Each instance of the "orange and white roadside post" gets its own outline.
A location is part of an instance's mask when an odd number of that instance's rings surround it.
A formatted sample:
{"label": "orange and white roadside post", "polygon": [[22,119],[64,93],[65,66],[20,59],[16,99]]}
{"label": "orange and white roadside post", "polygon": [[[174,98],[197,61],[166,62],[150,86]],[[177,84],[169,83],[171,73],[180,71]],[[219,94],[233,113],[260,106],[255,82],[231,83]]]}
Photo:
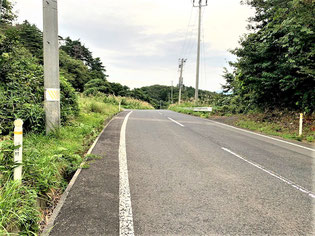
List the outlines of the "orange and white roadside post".
{"label": "orange and white roadside post", "polygon": [[14,132],[14,146],[20,146],[14,150],[14,162],[19,165],[14,169],[14,180],[17,180],[21,181],[22,179],[22,154],[23,136],[23,121],[20,119],[18,119],[14,121],[14,127],[15,125]]}

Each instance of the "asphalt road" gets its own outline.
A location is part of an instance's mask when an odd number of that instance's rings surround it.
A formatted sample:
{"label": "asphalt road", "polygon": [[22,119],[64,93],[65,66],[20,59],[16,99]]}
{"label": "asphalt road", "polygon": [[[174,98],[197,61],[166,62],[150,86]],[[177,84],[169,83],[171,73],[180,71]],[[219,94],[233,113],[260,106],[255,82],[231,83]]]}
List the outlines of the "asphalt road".
{"label": "asphalt road", "polygon": [[[310,146],[301,146],[258,135],[211,121],[163,110],[161,111],[133,111],[126,120],[127,111],[122,113],[112,121],[96,146],[94,152],[105,157],[92,164],[90,169],[83,170],[70,193],[56,221],[56,225],[50,235],[119,235],[133,234],[138,235],[312,235],[314,220],[314,152]],[[122,169],[123,157],[127,159],[128,169]],[[123,127],[125,122],[125,133],[120,133]],[[120,190],[122,184],[126,190]],[[122,141],[122,134],[126,138]],[[121,149],[124,144],[126,149]]]}

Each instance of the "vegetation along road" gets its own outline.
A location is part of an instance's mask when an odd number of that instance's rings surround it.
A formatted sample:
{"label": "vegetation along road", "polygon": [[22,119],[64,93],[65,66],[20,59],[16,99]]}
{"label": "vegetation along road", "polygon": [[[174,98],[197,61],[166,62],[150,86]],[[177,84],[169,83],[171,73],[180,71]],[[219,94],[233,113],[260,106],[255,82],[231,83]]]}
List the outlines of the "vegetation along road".
{"label": "vegetation along road", "polygon": [[234,234],[245,235],[312,235],[312,203],[315,197],[312,179],[312,166],[314,150],[309,146],[273,138],[212,121],[165,110],[123,111],[111,121],[100,137],[92,153],[105,157],[90,163],[90,169],[83,169],[74,184],[56,219],[49,235],[117,235],[120,231],[120,235],[203,235],[207,234],[224,235]]}
{"label": "vegetation along road", "polygon": [[315,122],[315,43],[315,0],[226,0],[222,1],[192,0],[157,1],[151,0],[115,1],[55,0],[29,1],[0,0],[0,235],[49,235],[53,236],[124,235],[315,235]]}

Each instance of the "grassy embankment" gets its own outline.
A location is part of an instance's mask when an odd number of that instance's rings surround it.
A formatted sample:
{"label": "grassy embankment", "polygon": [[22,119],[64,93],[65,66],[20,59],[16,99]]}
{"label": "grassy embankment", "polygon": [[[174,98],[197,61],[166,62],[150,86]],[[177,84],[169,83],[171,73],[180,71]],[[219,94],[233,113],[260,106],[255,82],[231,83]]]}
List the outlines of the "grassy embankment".
{"label": "grassy embankment", "polygon": [[281,137],[287,139],[310,142],[314,142],[315,138],[315,129],[314,122],[315,116],[314,114],[305,116],[303,127],[303,134],[300,138],[298,135],[299,123],[299,114],[295,112],[291,112],[271,111],[263,113],[259,112],[254,112],[246,114],[232,114],[228,112],[223,112],[218,109],[214,108],[213,112],[195,112],[191,110],[187,109],[195,106],[191,103],[184,103],[180,105],[171,105],[168,109],[178,112],[191,115],[212,119],[226,123],[235,126],[263,133],[268,135],[272,135]]}
{"label": "grassy embankment", "polygon": [[151,105],[134,99],[109,96],[109,97],[88,98],[84,97],[79,98],[80,112],[78,116],[74,118],[57,131],[48,136],[41,134],[37,134],[29,133],[25,135],[23,147],[23,180],[22,184],[12,181],[12,172],[14,166],[13,157],[12,135],[4,137],[0,137],[0,235],[36,235],[40,230],[40,226],[44,224],[56,203],[65,189],[72,176],[86,157],[85,154],[93,141],[100,132],[104,125],[105,120],[109,119],[118,112],[118,102],[122,101],[122,107],[133,109],[152,109]]}

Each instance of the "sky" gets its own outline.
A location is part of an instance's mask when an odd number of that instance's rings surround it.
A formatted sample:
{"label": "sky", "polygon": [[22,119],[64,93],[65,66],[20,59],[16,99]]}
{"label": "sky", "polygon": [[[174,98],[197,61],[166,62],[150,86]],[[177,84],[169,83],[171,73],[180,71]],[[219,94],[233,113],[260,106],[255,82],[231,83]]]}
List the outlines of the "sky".
{"label": "sky", "polygon": [[[184,85],[195,87],[196,75],[197,41],[198,23],[198,8],[192,8],[192,0],[90,0],[58,0],[59,34],[64,37],[70,36],[73,40],[78,39],[92,51],[94,57],[100,57],[105,66],[111,82],[118,82],[131,88],[160,84],[165,85],[177,84],[179,76],[178,65],[179,58],[187,59],[183,73]],[[247,19],[254,14],[253,9],[240,4],[240,0],[208,0],[208,6],[202,9],[201,57],[200,68],[200,79],[199,88],[211,91],[221,91],[221,84],[224,84],[223,73],[223,67],[228,67],[228,61],[235,60],[235,57],[227,51],[238,46],[239,38],[246,33]],[[37,25],[42,31],[42,0],[15,0],[15,10],[18,14],[18,23],[26,20]]]}

